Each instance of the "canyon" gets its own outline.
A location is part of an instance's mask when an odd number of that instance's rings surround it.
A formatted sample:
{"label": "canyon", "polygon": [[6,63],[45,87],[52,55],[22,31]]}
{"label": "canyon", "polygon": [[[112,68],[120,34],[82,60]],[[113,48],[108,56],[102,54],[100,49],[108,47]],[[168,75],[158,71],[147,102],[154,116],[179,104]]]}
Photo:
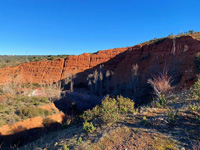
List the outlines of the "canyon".
{"label": "canyon", "polygon": [[115,74],[115,78],[118,80],[118,84],[128,82],[130,79],[132,66],[136,64],[138,65],[138,73],[141,80],[141,84],[145,84],[149,78],[163,71],[163,68],[167,68],[171,72],[175,71],[179,74],[177,83],[179,84],[179,88],[183,88],[189,86],[193,83],[195,79],[196,73],[194,66],[193,59],[195,54],[200,51],[200,41],[191,36],[182,36],[174,39],[170,38],[166,38],[151,44],[140,44],[135,46],[122,48],[118,48],[99,51],[96,53],[91,54],[87,53],[75,56],[69,56],[63,60],[62,58],[54,61],[50,61],[34,62],[23,63],[18,66],[11,68],[12,67],[0,68],[0,83],[1,85],[11,80],[19,80],[20,82],[45,84],[51,82],[55,82],[60,81],[73,74],[77,74],[78,75],[76,83],[80,83],[87,84],[87,76],[91,73],[101,65],[104,70],[111,70]]}
{"label": "canyon", "polygon": [[[135,104],[149,102],[144,95],[149,93],[149,91],[145,91],[148,84],[148,80],[166,71],[172,78],[173,90],[180,91],[190,88],[197,79],[198,72],[194,64],[194,57],[200,50],[200,41],[193,36],[186,35],[174,38],[169,37],[155,40],[130,47],[117,48],[99,51],[93,54],[85,53],[75,56],[69,56],[66,58],[61,58],[52,61],[48,60],[44,61],[23,63],[15,67],[10,67],[0,68],[0,85],[4,85],[8,83],[30,83],[43,84],[54,83],[65,80],[65,78],[75,75],[73,78],[76,88],[84,88],[88,89],[88,76],[94,73],[95,70],[101,70],[105,79],[106,75],[106,71],[109,70],[112,75],[110,77],[110,84],[111,90],[116,84],[120,92],[116,94],[123,94],[123,88],[132,83],[133,67],[137,65],[137,72],[135,72],[138,80],[137,91],[140,95],[134,100]],[[38,116],[10,124],[5,124],[0,127],[0,136],[2,136],[2,141],[11,141],[3,143],[5,147],[17,143],[19,139],[22,140],[19,146],[27,143],[35,138],[39,138],[44,133],[48,133],[50,126],[45,126],[45,120],[50,120],[60,127],[66,120],[67,114],[65,114],[67,109],[70,109],[72,103],[77,102],[78,110],[85,105],[84,109],[82,111],[94,106],[100,102],[101,95],[94,96],[93,94],[89,95],[85,93],[79,93],[79,91],[75,91],[62,98],[56,102],[39,107],[43,109],[54,110],[56,113],[45,118],[41,116]],[[31,135],[32,139],[27,139],[25,135]],[[63,107],[58,108],[59,105]]]}

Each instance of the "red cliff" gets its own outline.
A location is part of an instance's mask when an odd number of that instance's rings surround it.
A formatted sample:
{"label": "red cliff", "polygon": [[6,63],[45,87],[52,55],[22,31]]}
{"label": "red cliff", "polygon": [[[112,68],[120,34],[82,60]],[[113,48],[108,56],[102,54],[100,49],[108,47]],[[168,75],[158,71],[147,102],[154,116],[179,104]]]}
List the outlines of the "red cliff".
{"label": "red cliff", "polygon": [[113,58],[118,54],[123,52],[127,50],[129,48],[115,48],[117,49],[112,49],[108,50],[100,51],[95,54],[91,54],[85,53],[81,55],[75,56],[69,56],[68,58],[64,59],[59,59],[54,61],[34,62],[24,63],[18,66],[13,68],[9,67],[4,68],[0,68],[0,84],[4,84],[6,82],[10,81],[10,79],[18,80],[23,82],[40,83],[45,83],[57,81],[64,79],[66,76],[72,73],[77,73],[82,72],[93,67],[97,65],[105,62]]}
{"label": "red cliff", "polygon": [[104,68],[112,70],[120,80],[120,82],[125,82],[128,80],[127,75],[130,75],[131,69],[133,64],[138,64],[140,77],[146,82],[146,79],[151,77],[156,71],[161,71],[164,66],[166,66],[171,70],[173,66],[180,73],[180,77],[183,82],[181,82],[182,87],[189,82],[191,78],[195,77],[195,71],[193,61],[194,54],[200,51],[200,41],[195,39],[190,36],[183,36],[175,39],[175,40],[167,38],[163,40],[157,42],[153,44],[137,45],[132,47],[120,48],[105,50],[92,54],[85,53],[81,55],[75,56],[70,56],[65,59],[59,59],[54,61],[34,62],[24,63],[16,67],[12,68],[8,67],[0,69],[0,84],[5,83],[11,77],[21,81],[27,82],[38,83],[45,83],[53,81],[58,81],[64,79],[68,75],[72,73],[82,73],[86,76],[88,74],[83,72],[89,69],[91,69],[100,64],[104,64]]}

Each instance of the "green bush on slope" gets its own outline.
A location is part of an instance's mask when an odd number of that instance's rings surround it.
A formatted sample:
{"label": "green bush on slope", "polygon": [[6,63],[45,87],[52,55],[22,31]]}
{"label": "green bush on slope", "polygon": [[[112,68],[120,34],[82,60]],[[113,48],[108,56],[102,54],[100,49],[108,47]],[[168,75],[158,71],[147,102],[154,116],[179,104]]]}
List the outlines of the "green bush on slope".
{"label": "green bush on slope", "polygon": [[107,124],[112,123],[118,120],[120,115],[121,114],[134,113],[135,109],[134,108],[134,102],[129,99],[130,98],[125,98],[121,96],[118,96],[116,99],[114,98],[107,97],[103,100],[101,105],[99,106],[94,107],[92,110],[88,110],[83,113],[81,117],[82,117],[84,121],[90,121],[94,119],[94,118],[98,118],[102,120],[103,122]]}
{"label": "green bush on slope", "polygon": [[87,121],[83,123],[83,129],[88,133],[92,133],[97,129],[93,126],[92,122],[87,122]]}
{"label": "green bush on slope", "polygon": [[200,99],[200,80],[199,78],[197,82],[195,82],[195,84],[191,87],[190,91],[193,96]]}
{"label": "green bush on slope", "polygon": [[51,114],[49,111],[39,108],[33,107],[24,107],[18,111],[19,115],[23,118],[32,118],[38,116],[47,116]]}

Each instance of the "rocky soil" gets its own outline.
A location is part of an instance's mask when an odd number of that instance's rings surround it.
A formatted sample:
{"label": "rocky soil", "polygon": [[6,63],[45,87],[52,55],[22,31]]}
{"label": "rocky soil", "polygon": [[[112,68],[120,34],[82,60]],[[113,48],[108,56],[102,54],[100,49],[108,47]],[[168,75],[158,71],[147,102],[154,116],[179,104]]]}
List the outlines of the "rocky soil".
{"label": "rocky soil", "polygon": [[[167,106],[163,108],[151,108],[147,105],[142,107],[139,112],[131,115],[121,116],[121,119],[117,122],[111,125],[101,125],[103,126],[96,125],[97,128],[95,132],[89,134],[85,133],[81,124],[75,125],[63,130],[55,132],[43,137],[40,139],[21,148],[21,150],[27,149],[37,149],[54,150],[59,149],[61,150],[65,148],[80,150],[87,150],[91,149],[104,150],[113,150],[118,149],[122,150],[125,149],[129,150],[136,149],[152,149],[159,150],[168,149],[179,150],[190,149],[197,150],[200,146],[200,123],[196,115],[200,115],[200,114],[192,112],[188,106],[195,103],[198,107],[200,104],[198,101],[191,97],[187,90],[183,92],[167,98]],[[169,115],[169,109],[174,115],[177,110],[177,115],[173,120],[173,117]]]}

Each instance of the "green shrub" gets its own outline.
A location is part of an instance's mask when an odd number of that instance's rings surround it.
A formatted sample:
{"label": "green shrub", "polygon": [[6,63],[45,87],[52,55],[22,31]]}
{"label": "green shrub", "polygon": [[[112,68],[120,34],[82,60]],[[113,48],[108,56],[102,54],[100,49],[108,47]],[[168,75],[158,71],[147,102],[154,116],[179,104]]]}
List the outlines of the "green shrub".
{"label": "green shrub", "polygon": [[38,116],[47,116],[51,114],[49,111],[39,108],[33,107],[24,107],[18,111],[19,115],[23,118],[32,118]]}
{"label": "green shrub", "polygon": [[117,103],[117,101],[113,98],[114,99],[110,98],[106,98],[106,99],[102,101],[102,107],[100,111],[100,117],[103,121],[104,123],[109,124],[107,123],[112,123],[116,122],[119,118],[119,109]]}
{"label": "green shrub", "polygon": [[71,117],[67,118],[66,122],[63,124],[68,126],[72,123],[73,119],[74,118],[69,118]]}
{"label": "green shrub", "polygon": [[16,96],[15,99],[17,102],[28,102],[29,101],[29,97],[25,96]]}
{"label": "green shrub", "polygon": [[66,146],[68,145],[63,145],[62,148],[64,150],[68,150],[70,149]]}
{"label": "green shrub", "polygon": [[95,117],[99,115],[101,107],[100,108],[98,105],[96,106],[92,109],[92,111]]}
{"label": "green shrub", "polygon": [[35,103],[33,104],[38,104],[39,106],[40,102],[43,103],[48,103],[49,102],[48,98],[44,97],[31,97],[31,102]]}
{"label": "green shrub", "polygon": [[165,100],[165,95],[164,94],[159,96],[159,100],[160,101],[156,102],[155,106],[156,104],[156,107],[161,108],[165,106],[167,102],[166,98]]}
{"label": "green shrub", "polygon": [[83,143],[83,141],[81,137],[79,137],[77,143],[78,145]]}
{"label": "green shrub", "polygon": [[[194,112],[200,113],[200,109],[197,105],[193,104],[192,106],[190,103],[189,108],[191,111],[196,111]],[[194,116],[197,121],[200,122],[200,116],[199,115],[194,113]]]}
{"label": "green shrub", "polygon": [[107,124],[115,122],[119,119],[119,114],[135,113],[134,105],[134,101],[133,103],[130,99],[120,96],[116,98],[118,99],[106,97],[102,102],[103,103],[99,106],[94,107],[92,110],[88,110],[83,113],[81,117],[82,117],[84,121],[90,121],[94,119],[94,118],[98,118],[102,120],[103,122]]}
{"label": "green shrub", "polygon": [[119,109],[120,113],[124,114],[129,113],[134,113],[135,111],[134,106],[134,102],[132,102],[129,98],[125,98],[121,96],[120,96],[118,97],[117,98],[117,102]]}
{"label": "green shrub", "polygon": [[157,108],[162,108],[162,107],[159,102],[156,102],[155,105]]}
{"label": "green shrub", "polygon": [[194,32],[194,30],[189,30],[189,32],[188,30],[189,34],[193,34]]}
{"label": "green shrub", "polygon": [[200,98],[200,80],[199,78],[197,82],[195,82],[195,84],[191,87],[190,91],[193,96],[197,98]]}
{"label": "green shrub", "polygon": [[195,54],[194,58],[193,62],[194,60],[194,64],[197,71],[200,72],[200,52],[199,52]]}
{"label": "green shrub", "polygon": [[81,117],[82,117],[84,121],[90,121],[94,119],[94,118],[99,116],[100,112],[100,107],[98,106],[96,106],[91,110],[84,111],[84,112]]}
{"label": "green shrub", "polygon": [[86,110],[88,111],[84,111],[83,115],[82,113],[82,119],[83,117],[84,121],[92,121],[90,120],[94,119],[94,114],[92,110]]}
{"label": "green shrub", "polygon": [[59,58],[66,58],[70,55],[58,55]]}
{"label": "green shrub", "polygon": [[49,55],[47,58],[47,60],[55,60],[57,58],[55,56]]}
{"label": "green shrub", "polygon": [[178,122],[177,121],[178,115],[178,111],[173,111],[173,110],[168,108],[167,110],[167,114],[168,120],[172,123]]}
{"label": "green shrub", "polygon": [[42,103],[48,103],[49,102],[48,98],[44,97],[37,97],[33,96],[35,97],[21,96],[16,96],[15,99],[16,101],[21,102],[31,103],[37,106],[41,104]]}
{"label": "green shrub", "polygon": [[141,121],[142,123],[146,125],[147,124],[149,124],[149,120],[148,122],[146,115],[145,117],[144,115]]}
{"label": "green shrub", "polygon": [[197,106],[195,104],[191,105],[191,103],[189,106],[190,110],[195,111],[197,110]]}
{"label": "green shrub", "polygon": [[92,122],[87,122],[87,121],[83,123],[83,129],[88,133],[92,133],[97,129],[93,126]]}
{"label": "green shrub", "polygon": [[49,101],[47,97],[41,97],[40,101],[43,103],[49,103]]}
{"label": "green shrub", "polygon": [[13,110],[9,109],[5,111],[6,114],[10,114],[12,111]]}
{"label": "green shrub", "polygon": [[5,108],[4,104],[0,104],[0,111],[4,110]]}
{"label": "green shrub", "polygon": [[41,86],[37,83],[32,83],[32,86],[35,88],[39,88]]}
{"label": "green shrub", "polygon": [[2,123],[4,122],[0,121],[0,127],[4,124]]}
{"label": "green shrub", "polygon": [[162,106],[166,105],[167,101],[165,98],[165,95],[164,94],[159,97],[159,102],[161,105]]}

